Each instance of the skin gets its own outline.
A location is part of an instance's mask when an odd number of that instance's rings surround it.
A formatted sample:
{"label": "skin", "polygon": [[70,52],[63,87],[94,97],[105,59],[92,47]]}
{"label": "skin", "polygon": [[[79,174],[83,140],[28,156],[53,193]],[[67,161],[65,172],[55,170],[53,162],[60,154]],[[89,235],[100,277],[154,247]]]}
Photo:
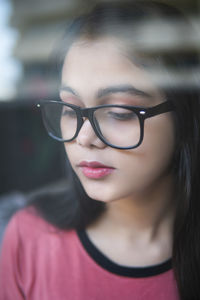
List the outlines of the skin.
{"label": "skin", "polygon": [[[65,144],[66,153],[74,170],[78,176],[87,194],[93,199],[105,202],[107,209],[103,216],[86,229],[91,241],[108,257],[119,264],[130,266],[143,266],[155,264],[162,262],[171,256],[172,242],[172,229],[174,217],[174,193],[173,176],[170,171],[170,165],[174,151],[175,140],[173,114],[169,112],[145,120],[145,131],[143,143],[137,149],[125,150],[118,150],[105,145],[95,134],[88,120],[85,121],[77,138],[73,141]],[[104,38],[93,41],[81,40],[72,45],[65,59],[62,74],[62,85],[60,93],[61,100],[83,107],[91,107],[103,104],[123,104],[148,107],[157,105],[165,100],[161,92],[153,83],[149,74],[129,60],[124,47],[120,41],[110,38]],[[85,176],[78,165],[81,161],[98,161],[116,169],[111,174],[99,179],[92,179]],[[111,87],[118,87],[123,85],[129,85],[149,95],[147,96],[140,96],[124,92],[111,93],[99,98],[97,91]]]}

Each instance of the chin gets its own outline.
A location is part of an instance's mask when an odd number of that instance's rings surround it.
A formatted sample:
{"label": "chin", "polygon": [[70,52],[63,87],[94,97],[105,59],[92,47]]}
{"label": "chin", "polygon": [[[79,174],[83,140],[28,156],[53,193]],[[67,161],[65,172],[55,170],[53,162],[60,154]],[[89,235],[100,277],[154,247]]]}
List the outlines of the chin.
{"label": "chin", "polygon": [[107,197],[101,193],[101,194],[94,193],[90,193],[86,191],[87,195],[94,200],[106,203],[111,202],[112,200],[111,198],[107,196]]}
{"label": "chin", "polygon": [[85,191],[88,196],[94,200],[99,201],[105,203],[109,203],[118,199],[119,199],[119,195],[116,195],[116,193],[112,193],[112,190],[106,191],[106,189],[98,188],[98,189],[93,187],[92,189],[85,187],[84,186]]}

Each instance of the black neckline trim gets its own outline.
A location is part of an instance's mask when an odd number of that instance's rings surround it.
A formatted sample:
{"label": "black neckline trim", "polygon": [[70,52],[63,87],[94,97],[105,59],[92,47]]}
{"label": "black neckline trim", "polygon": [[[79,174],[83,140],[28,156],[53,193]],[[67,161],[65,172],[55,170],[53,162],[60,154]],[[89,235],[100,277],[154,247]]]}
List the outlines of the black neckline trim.
{"label": "black neckline trim", "polygon": [[112,261],[108,258],[101,252],[96,247],[91,241],[88,236],[85,230],[77,230],[77,234],[79,238],[81,243],[86,251],[93,260],[99,265],[103,268],[110,272],[121,276],[130,277],[140,278],[153,276],[158,275],[170,270],[172,267],[172,259],[168,259],[168,260],[160,264],[146,267],[131,267],[123,266],[119,265]]}

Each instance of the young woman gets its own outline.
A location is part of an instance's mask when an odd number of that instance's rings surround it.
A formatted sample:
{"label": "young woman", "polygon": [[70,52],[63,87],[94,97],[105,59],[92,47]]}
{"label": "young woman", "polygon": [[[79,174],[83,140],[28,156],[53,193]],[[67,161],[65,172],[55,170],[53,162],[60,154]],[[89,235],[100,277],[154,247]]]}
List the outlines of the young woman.
{"label": "young woman", "polygon": [[[16,214],[9,224],[5,236],[1,256],[0,285],[0,300],[29,299],[33,300],[70,299],[157,299],[161,300],[190,299],[200,299],[200,220],[199,165],[200,104],[194,76],[184,81],[184,71],[191,75],[198,62],[197,55],[193,49],[183,49],[182,43],[191,29],[184,17],[175,9],[159,3],[138,1],[133,3],[110,3],[97,6],[90,13],[75,20],[66,33],[58,55],[61,74],[60,101],[49,100],[40,102],[46,127],[50,135],[57,140],[63,142],[70,165],[71,176],[68,180],[69,188],[59,194],[52,192],[35,199],[32,206]],[[174,40],[177,46],[173,50]]]}

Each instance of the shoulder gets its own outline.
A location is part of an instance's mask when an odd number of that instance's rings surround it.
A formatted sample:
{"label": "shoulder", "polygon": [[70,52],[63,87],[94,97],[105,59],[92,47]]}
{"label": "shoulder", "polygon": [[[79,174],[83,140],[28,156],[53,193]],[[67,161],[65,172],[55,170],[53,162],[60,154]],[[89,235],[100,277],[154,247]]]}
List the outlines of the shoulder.
{"label": "shoulder", "polygon": [[38,233],[38,231],[42,231],[57,230],[54,226],[50,224],[41,217],[38,213],[34,207],[28,207],[19,211],[13,215],[7,226],[6,230],[5,235],[9,232],[18,232],[18,234],[29,235],[29,234],[33,235]]}
{"label": "shoulder", "polygon": [[[11,219],[6,229],[1,249],[0,264],[0,291],[2,286],[5,285],[5,290],[9,292],[11,285],[16,291],[18,287],[24,291],[29,291],[29,288],[35,286],[41,286],[41,283],[51,274],[56,281],[60,274],[60,269],[64,275],[66,269],[70,267],[77,249],[78,241],[76,230],[61,230],[50,224],[41,217],[34,208],[30,207],[17,212]],[[66,262],[67,266],[63,267],[63,262]],[[48,282],[45,282],[45,286],[48,286]],[[46,273],[48,276],[44,277]]]}
{"label": "shoulder", "polygon": [[11,264],[14,266],[23,265],[23,273],[27,274],[37,266],[49,265],[49,261],[57,261],[57,257],[65,257],[67,253],[70,257],[76,248],[77,250],[77,235],[75,230],[62,230],[50,224],[41,217],[34,208],[30,207],[17,212],[11,219],[6,229],[2,244],[0,264]]}
{"label": "shoulder", "polygon": [[73,239],[76,234],[74,230],[64,230],[60,229],[49,223],[44,219],[42,218],[34,207],[30,207],[23,209],[14,214],[7,226],[4,236],[3,241],[3,245],[6,244],[15,247],[19,247],[25,249],[33,247],[41,247],[41,245],[48,247],[49,244],[55,243],[55,240],[62,239],[64,238],[67,241]]}

